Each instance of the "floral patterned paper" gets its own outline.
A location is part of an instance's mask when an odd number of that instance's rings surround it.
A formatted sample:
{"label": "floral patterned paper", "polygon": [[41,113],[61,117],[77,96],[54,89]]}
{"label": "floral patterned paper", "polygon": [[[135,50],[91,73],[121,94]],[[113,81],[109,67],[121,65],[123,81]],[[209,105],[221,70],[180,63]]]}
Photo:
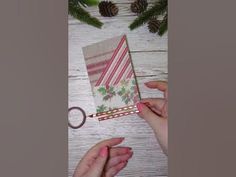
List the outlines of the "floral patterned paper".
{"label": "floral patterned paper", "polygon": [[130,79],[126,80],[122,80],[118,85],[114,86],[102,86],[94,87],[94,91],[93,89],[95,101],[97,106],[96,108],[97,112],[102,112],[110,110],[117,108],[135,104],[139,100],[139,96],[137,87],[136,82],[134,79]]}

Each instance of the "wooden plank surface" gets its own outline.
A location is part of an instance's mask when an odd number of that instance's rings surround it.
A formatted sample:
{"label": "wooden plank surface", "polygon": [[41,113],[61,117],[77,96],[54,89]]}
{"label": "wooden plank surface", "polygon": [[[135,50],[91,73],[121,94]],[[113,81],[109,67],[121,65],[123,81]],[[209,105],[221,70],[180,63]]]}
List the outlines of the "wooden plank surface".
{"label": "wooden plank surface", "polygon": [[[154,34],[149,33],[147,27],[143,26],[133,31],[128,30],[128,25],[137,17],[129,11],[131,0],[116,0],[120,9],[118,16],[111,18],[100,17],[96,7],[88,8],[92,13],[104,22],[104,27],[100,30],[82,23],[70,17],[69,18],[69,71],[68,75],[69,81],[69,106],[80,106],[88,113],[92,113],[95,111],[92,94],[89,82],[81,47],[121,34],[126,34],[127,36],[132,58],[134,69],[136,73],[141,95],[142,98],[163,96],[160,92],[146,88],[143,83],[150,80],[167,80],[168,71],[167,68],[167,34],[160,38]],[[101,122],[94,120],[88,120],[82,128],[77,130],[68,129],[69,141],[69,176],[72,176],[75,166],[89,148],[97,142],[107,138],[124,136],[126,139],[122,145],[132,146],[134,153],[134,157],[129,161],[128,165],[117,177],[146,177],[167,176],[167,158],[162,152],[158,144],[150,127],[140,118],[136,114],[118,119]]]}

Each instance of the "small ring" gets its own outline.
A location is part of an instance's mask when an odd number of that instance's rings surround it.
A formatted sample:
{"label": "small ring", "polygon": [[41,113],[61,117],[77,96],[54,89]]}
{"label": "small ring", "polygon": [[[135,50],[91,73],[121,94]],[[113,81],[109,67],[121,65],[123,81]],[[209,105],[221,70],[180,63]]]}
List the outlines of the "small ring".
{"label": "small ring", "polygon": [[70,121],[68,119],[68,123],[69,127],[74,128],[72,129],[77,129],[83,126],[86,120],[86,116],[85,112],[82,108],[78,107],[72,107],[68,109],[68,113],[73,110],[75,109],[81,111],[81,112],[83,115],[83,119],[81,123],[77,126],[72,125]]}

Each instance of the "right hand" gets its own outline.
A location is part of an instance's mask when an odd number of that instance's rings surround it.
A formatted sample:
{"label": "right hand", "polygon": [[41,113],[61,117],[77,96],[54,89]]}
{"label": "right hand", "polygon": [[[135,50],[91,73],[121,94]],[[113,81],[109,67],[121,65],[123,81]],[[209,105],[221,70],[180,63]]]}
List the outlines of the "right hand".
{"label": "right hand", "polygon": [[167,83],[162,81],[151,81],[144,84],[149,88],[153,89],[157,89],[164,92],[164,98],[150,98],[142,99],[137,105],[138,109],[140,112],[138,115],[147,121],[147,122],[153,130],[157,139],[159,143],[162,148],[163,152],[167,155],[168,151],[168,119],[167,121],[168,115],[168,96],[167,89],[168,91]]}

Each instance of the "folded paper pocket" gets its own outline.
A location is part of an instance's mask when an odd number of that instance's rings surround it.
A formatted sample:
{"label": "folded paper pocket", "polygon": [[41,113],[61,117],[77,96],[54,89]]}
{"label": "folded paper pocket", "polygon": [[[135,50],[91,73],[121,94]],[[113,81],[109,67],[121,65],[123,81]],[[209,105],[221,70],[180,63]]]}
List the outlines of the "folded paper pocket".
{"label": "folded paper pocket", "polygon": [[93,93],[97,112],[102,112],[125,106],[134,105],[140,99],[136,79],[135,74],[133,68],[126,37],[125,34],[121,36],[115,37],[98,43],[83,47],[83,52],[88,73],[89,78]]}

